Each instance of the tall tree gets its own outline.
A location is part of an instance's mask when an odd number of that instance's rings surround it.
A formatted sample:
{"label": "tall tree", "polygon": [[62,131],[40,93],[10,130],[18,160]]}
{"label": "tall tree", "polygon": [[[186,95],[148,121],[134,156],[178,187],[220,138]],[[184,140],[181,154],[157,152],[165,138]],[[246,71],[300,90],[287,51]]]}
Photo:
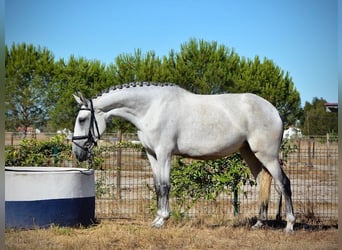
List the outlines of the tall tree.
{"label": "tall tree", "polygon": [[54,75],[54,56],[47,48],[36,47],[30,44],[21,43],[23,44],[14,44],[9,48],[5,46],[6,85],[5,99],[6,113],[6,129],[14,129],[20,126],[26,135],[28,127],[32,126],[41,128],[45,126],[49,117],[48,112],[53,104],[53,100],[49,97],[49,91],[54,85],[53,79]]}
{"label": "tall tree", "polygon": [[81,92],[89,98],[97,94],[108,86],[106,70],[105,65],[96,60],[90,61],[82,57],[78,58],[74,56],[70,56],[69,60],[66,63],[63,58],[56,63],[55,76],[54,80],[57,85],[54,90],[55,94],[58,98],[55,104],[55,108],[50,113],[51,118],[49,124],[50,130],[62,129],[65,128],[72,129],[75,116],[77,114],[78,108],[73,98],[72,94],[79,92]]}
{"label": "tall tree", "polygon": [[[6,48],[6,67],[7,93],[6,98],[7,114],[6,127],[14,128],[20,125],[25,127],[35,124],[36,126],[48,123],[50,130],[65,128],[72,129],[74,117],[77,112],[77,107],[74,102],[72,94],[78,91],[83,92],[85,96],[92,97],[105,88],[114,85],[135,81],[173,82],[193,92],[201,94],[212,94],[230,92],[251,92],[259,95],[270,101],[280,112],[288,124],[294,124],[301,114],[300,97],[289,74],[282,70],[269,59],[260,60],[258,56],[253,59],[240,58],[238,54],[224,45],[218,45],[216,41],[210,42],[202,40],[191,39],[182,45],[179,52],[170,49],[169,55],[159,58],[153,50],[143,54],[140,49],[135,50],[133,54],[122,54],[116,57],[114,62],[107,66],[95,60],[91,61],[84,58],[76,58],[72,55],[66,62],[64,59],[54,62],[52,53],[47,50],[24,44],[20,45],[12,45],[11,49]],[[116,124],[121,128],[127,125]]]}
{"label": "tall tree", "polygon": [[239,60],[239,56],[234,51],[229,49],[223,45],[218,46],[217,42],[209,42],[202,40],[190,39],[189,42],[182,44],[180,52],[176,53],[172,50],[170,51],[168,59],[164,59],[164,63],[168,72],[170,81],[176,83],[193,92],[201,94],[210,94],[226,92],[233,84],[233,76],[238,68]]}
{"label": "tall tree", "polygon": [[159,81],[163,78],[162,73],[162,69],[161,67],[162,63],[160,59],[156,56],[154,51],[149,51],[144,55],[141,50],[137,49],[133,54],[121,54],[115,58],[115,63],[110,65],[109,68],[113,73],[115,77],[114,84],[120,84],[127,83],[135,81]]}
{"label": "tall tree", "polygon": [[326,135],[326,133],[338,133],[338,113],[332,112],[327,112],[325,106],[326,100],[322,98],[314,97],[311,103],[306,102],[304,108],[304,116],[302,120],[304,134],[309,135]]}
{"label": "tall tree", "polygon": [[152,81],[171,82],[179,85],[190,91],[201,94],[211,94],[228,92],[235,93],[251,92],[260,95],[272,103],[277,108],[284,119],[285,125],[290,124],[294,124],[298,118],[302,115],[302,110],[300,106],[300,97],[299,92],[295,89],[294,84],[290,75],[282,70],[270,60],[265,58],[262,62],[257,55],[254,60],[242,58],[232,50],[223,45],[218,45],[216,41],[210,42],[202,40],[191,39],[187,42],[182,44],[179,52],[171,50],[168,56],[164,56],[161,61],[152,51],[143,56],[140,50],[136,50],[134,54],[123,54],[118,56],[112,66],[116,76],[116,82],[121,83],[136,81]]}

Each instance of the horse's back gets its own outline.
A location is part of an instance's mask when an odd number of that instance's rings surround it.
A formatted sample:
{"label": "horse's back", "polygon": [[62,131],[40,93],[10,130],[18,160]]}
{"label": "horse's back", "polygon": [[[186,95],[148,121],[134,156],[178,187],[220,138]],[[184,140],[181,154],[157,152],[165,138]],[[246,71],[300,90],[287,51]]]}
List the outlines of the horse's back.
{"label": "horse's back", "polygon": [[254,140],[258,137],[272,135],[276,138],[280,132],[281,135],[281,121],[278,112],[269,102],[258,96],[253,94],[233,94],[211,95],[195,95],[185,91],[182,95],[177,97],[177,109],[176,116],[177,121],[175,131],[176,145],[177,153],[198,158],[202,155],[206,158],[213,158],[225,156],[238,150],[244,143],[250,139]]}
{"label": "horse's back", "polygon": [[257,125],[261,125],[264,127],[276,126],[283,125],[277,109],[269,102],[260,96],[250,93],[242,93],[240,94],[232,94],[210,95],[201,95],[189,94],[184,96],[183,104],[178,104],[185,107],[185,112],[191,116],[193,114],[205,119],[217,117],[218,121],[228,119],[231,123],[235,123],[243,130],[251,129]]}

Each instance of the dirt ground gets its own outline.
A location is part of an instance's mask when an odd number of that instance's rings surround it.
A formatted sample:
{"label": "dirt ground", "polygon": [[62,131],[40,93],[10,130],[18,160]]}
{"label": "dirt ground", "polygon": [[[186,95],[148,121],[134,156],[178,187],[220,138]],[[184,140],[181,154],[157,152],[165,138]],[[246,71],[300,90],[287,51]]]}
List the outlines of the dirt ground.
{"label": "dirt ground", "polygon": [[202,221],[194,221],[178,222],[168,221],[165,227],[161,229],[156,229],[150,228],[150,222],[140,221],[116,220],[114,221],[104,220],[93,226],[86,228],[79,228],[61,227],[53,226],[47,229],[23,230],[6,229],[5,239],[6,249],[61,249],[65,250],[72,249],[92,250],[97,249],[195,249],[289,249],[338,249],[338,231],[337,226],[319,226],[297,225],[293,234],[288,234],[284,232],[282,227],[269,225],[263,229],[257,230],[250,230],[250,223],[234,225],[231,221],[222,225],[206,224]]}

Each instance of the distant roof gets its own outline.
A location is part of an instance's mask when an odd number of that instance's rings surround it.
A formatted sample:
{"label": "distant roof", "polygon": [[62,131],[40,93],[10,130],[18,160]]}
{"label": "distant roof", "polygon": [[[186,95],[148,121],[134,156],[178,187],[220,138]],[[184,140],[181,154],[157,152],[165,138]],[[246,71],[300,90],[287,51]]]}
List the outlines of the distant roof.
{"label": "distant roof", "polygon": [[329,112],[338,112],[338,103],[328,103],[328,102],[324,104],[326,108],[326,111]]}

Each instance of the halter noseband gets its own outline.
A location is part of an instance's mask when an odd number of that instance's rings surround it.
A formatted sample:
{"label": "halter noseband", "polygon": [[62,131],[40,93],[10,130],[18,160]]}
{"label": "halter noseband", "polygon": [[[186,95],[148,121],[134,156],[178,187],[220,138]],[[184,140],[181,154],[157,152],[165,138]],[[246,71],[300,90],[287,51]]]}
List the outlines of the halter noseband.
{"label": "halter noseband", "polygon": [[[91,112],[90,124],[89,129],[88,135],[78,136],[72,136],[72,142],[77,146],[86,151],[90,153],[93,146],[97,146],[97,140],[101,139],[100,138],[100,135],[97,122],[95,116],[95,112],[93,106],[92,100],[90,100],[90,108],[81,108],[80,111],[82,110],[86,110]],[[88,139],[83,146],[82,146],[74,141],[81,140],[85,140],[83,139]],[[94,127],[94,123],[95,125],[95,126],[98,137],[96,137]]]}

